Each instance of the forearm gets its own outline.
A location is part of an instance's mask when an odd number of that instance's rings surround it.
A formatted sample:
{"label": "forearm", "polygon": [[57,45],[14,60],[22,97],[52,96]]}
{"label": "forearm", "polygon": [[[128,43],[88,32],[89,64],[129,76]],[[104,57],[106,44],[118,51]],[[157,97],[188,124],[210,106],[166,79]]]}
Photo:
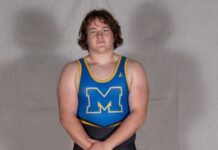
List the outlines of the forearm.
{"label": "forearm", "polygon": [[111,135],[105,142],[105,144],[109,145],[112,149],[118,145],[119,145],[131,137],[142,124],[144,123],[145,119],[145,115],[141,114],[140,114],[136,111],[134,112],[133,112],[124,120],[120,126],[116,131],[116,132]]}
{"label": "forearm", "polygon": [[65,116],[65,118],[61,120],[61,123],[64,128],[70,136],[74,142],[78,144],[78,145],[84,149],[86,149],[90,147],[92,143],[86,139],[89,137],[82,126],[82,125],[79,120],[79,119],[74,116],[75,117],[70,117],[66,118]]}

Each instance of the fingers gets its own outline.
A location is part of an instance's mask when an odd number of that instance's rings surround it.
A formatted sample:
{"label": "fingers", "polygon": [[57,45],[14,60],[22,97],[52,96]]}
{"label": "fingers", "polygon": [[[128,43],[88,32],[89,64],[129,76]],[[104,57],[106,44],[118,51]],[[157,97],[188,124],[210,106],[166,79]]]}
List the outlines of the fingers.
{"label": "fingers", "polygon": [[93,139],[92,139],[88,137],[86,138],[89,142],[94,143],[98,141]]}

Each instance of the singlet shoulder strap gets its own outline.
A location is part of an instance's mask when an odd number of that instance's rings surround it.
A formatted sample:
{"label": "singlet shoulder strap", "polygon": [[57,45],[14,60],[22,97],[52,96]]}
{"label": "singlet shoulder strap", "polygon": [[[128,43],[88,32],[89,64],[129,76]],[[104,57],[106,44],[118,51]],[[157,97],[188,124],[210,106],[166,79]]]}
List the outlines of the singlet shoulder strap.
{"label": "singlet shoulder strap", "polygon": [[129,90],[130,86],[128,80],[127,68],[128,62],[128,57],[124,56],[122,56],[122,61],[121,59],[120,65],[118,71],[118,75],[117,75],[119,78],[125,76],[126,82]]}

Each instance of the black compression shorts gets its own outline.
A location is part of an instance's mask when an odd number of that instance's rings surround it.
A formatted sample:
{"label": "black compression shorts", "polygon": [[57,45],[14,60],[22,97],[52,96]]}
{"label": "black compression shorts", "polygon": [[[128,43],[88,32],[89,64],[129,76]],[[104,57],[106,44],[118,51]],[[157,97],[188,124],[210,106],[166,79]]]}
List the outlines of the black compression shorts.
{"label": "black compression shorts", "polygon": [[[106,140],[111,135],[114,133],[119,126],[113,127],[108,128],[108,127],[97,128],[95,127],[83,124],[83,126],[86,132],[91,138],[102,141]],[[124,142],[113,149],[114,150],[136,150],[135,142],[136,134],[134,134],[134,135]],[[83,150],[80,146],[75,143],[74,146],[73,150]]]}

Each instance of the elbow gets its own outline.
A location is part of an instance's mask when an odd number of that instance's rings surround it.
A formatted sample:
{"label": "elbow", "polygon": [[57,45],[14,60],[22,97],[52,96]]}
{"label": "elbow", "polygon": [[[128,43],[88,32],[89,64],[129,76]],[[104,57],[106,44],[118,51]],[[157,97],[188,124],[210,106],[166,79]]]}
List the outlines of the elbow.
{"label": "elbow", "polygon": [[138,122],[140,128],[145,122],[146,118],[146,117],[143,115],[139,117]]}
{"label": "elbow", "polygon": [[75,122],[77,118],[76,117],[73,113],[72,115],[61,115],[59,119],[60,124],[65,128],[70,124],[72,124],[72,122]]}
{"label": "elbow", "polygon": [[62,126],[62,127],[66,128],[67,124],[69,124],[69,122],[70,122],[72,118],[65,116],[61,116],[59,119],[59,121]]}
{"label": "elbow", "polygon": [[141,115],[141,124],[142,126],[145,122],[147,118],[147,111],[143,111],[143,113]]}
{"label": "elbow", "polygon": [[146,113],[139,112],[135,112],[135,116],[137,124],[138,124],[138,129],[140,127],[145,123],[146,119]]}
{"label": "elbow", "polygon": [[65,119],[62,117],[60,117],[59,119],[60,125],[61,123],[61,126],[65,128],[66,126],[66,121],[67,123],[66,119]]}
{"label": "elbow", "polygon": [[59,120],[60,124],[63,126],[65,121],[63,117],[60,117]]}

